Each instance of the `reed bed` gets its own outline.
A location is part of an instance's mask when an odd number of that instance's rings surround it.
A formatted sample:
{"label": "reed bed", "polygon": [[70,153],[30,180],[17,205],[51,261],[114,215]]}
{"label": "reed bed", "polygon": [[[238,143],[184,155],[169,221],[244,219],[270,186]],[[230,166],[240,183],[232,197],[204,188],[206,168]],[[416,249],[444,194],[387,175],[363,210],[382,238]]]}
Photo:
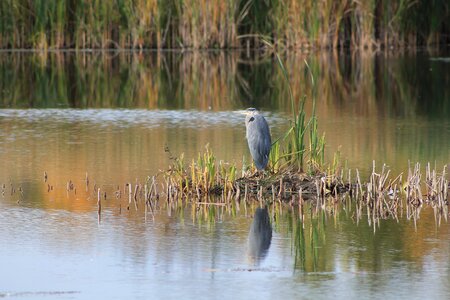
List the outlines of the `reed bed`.
{"label": "reed bed", "polygon": [[268,37],[280,48],[291,49],[336,48],[375,49],[397,47],[409,47],[445,44],[449,41],[450,23],[448,1],[381,0],[353,1],[274,0],[262,1],[240,0],[219,1],[195,0],[172,0],[168,1],[146,0],[91,1],[87,0],[60,1],[54,0],[6,0],[0,2],[0,48],[16,49],[21,48],[53,49],[122,48],[138,49],[149,48],[234,48],[250,46],[257,48],[264,46],[257,37],[261,35]]}
{"label": "reed bed", "polygon": [[[385,164],[378,170],[374,161],[372,172],[366,179],[362,179],[357,169],[352,179],[350,171],[331,174],[321,173],[309,175],[295,171],[291,168],[275,173],[271,172],[264,175],[254,175],[251,167],[245,166],[240,170],[217,159],[208,147],[204,152],[186,166],[182,158],[175,159],[172,167],[142,181],[138,179],[115,185],[91,183],[92,179],[87,176],[83,181],[68,180],[65,185],[56,184],[52,178],[52,174],[45,172],[42,184],[50,198],[58,202],[54,197],[66,197],[73,200],[95,200],[99,222],[104,211],[114,209],[118,214],[131,213],[143,214],[146,218],[153,218],[162,211],[169,213],[182,210],[188,205],[192,208],[192,216],[195,222],[205,222],[211,226],[224,211],[233,216],[240,210],[258,206],[269,206],[275,211],[291,210],[296,217],[295,222],[303,222],[308,215],[319,224],[321,219],[337,216],[342,209],[358,223],[365,219],[375,232],[381,226],[381,220],[390,219],[398,221],[404,216],[416,224],[420,217],[421,210],[428,207],[433,209],[437,223],[448,220],[450,201],[450,187],[446,165],[441,172],[426,163],[424,174],[419,163],[410,166],[406,178],[401,174],[394,176]],[[29,192],[20,185],[10,182],[1,184],[1,198],[26,204]],[[296,239],[300,242],[304,233],[295,231]]]}
{"label": "reed bed", "polygon": [[327,201],[336,202],[342,201],[346,196],[360,205],[367,207],[373,219],[377,220],[397,215],[397,212],[402,205],[403,198],[409,206],[420,207],[425,203],[437,208],[442,211],[448,211],[449,200],[448,195],[450,187],[445,166],[440,174],[427,163],[425,181],[422,176],[419,163],[410,168],[405,183],[403,179],[403,173],[393,177],[389,168],[384,164],[379,172],[374,161],[372,173],[367,180],[362,180],[358,169],[354,179],[351,178],[351,170],[345,171],[340,167],[328,167],[328,172],[317,172],[309,174],[291,166],[276,170],[274,169],[265,174],[255,173],[255,169],[247,166],[243,162],[242,176],[238,178],[236,165],[228,166],[221,161],[216,164],[216,159],[209,148],[204,154],[199,154],[198,160],[186,167],[182,160],[176,159],[176,163],[164,174],[165,190],[167,194],[167,200],[178,199],[184,202],[200,201],[205,198],[214,199],[216,203],[228,204],[232,201],[242,201],[247,202],[254,200],[264,203],[282,202],[294,205],[299,205],[309,200],[317,201],[324,205]]}
{"label": "reed bed", "polygon": [[[439,172],[428,163],[423,174],[419,162],[410,167],[404,180],[403,173],[394,177],[386,165],[377,169],[374,161],[372,173],[366,180],[362,179],[357,169],[352,179],[350,171],[329,175],[325,173],[309,175],[291,169],[276,173],[271,173],[264,176],[252,174],[253,170],[247,166],[245,171],[217,160],[209,148],[208,148],[185,168],[182,159],[177,159],[172,167],[142,181],[137,180],[115,185],[108,184],[104,185],[91,184],[88,175],[82,183],[68,180],[66,186],[57,185],[45,175],[43,183],[49,197],[58,193],[58,189],[65,189],[66,197],[74,199],[96,200],[99,223],[104,209],[117,209],[118,214],[135,212],[144,214],[145,218],[153,218],[160,210],[178,211],[189,205],[192,209],[194,221],[214,222],[222,210],[234,216],[239,210],[256,205],[269,206],[274,210],[290,210],[298,217],[296,222],[302,222],[308,214],[318,223],[324,215],[334,217],[343,209],[358,223],[365,218],[375,232],[380,226],[381,220],[392,219],[397,221],[404,215],[416,224],[423,208],[430,207],[434,210],[436,221],[449,220],[450,188],[446,166]],[[1,184],[1,197],[19,203],[27,201],[27,192],[19,185],[10,182]],[[297,232],[296,239],[302,240],[302,232]],[[344,173],[348,174],[344,180]]]}

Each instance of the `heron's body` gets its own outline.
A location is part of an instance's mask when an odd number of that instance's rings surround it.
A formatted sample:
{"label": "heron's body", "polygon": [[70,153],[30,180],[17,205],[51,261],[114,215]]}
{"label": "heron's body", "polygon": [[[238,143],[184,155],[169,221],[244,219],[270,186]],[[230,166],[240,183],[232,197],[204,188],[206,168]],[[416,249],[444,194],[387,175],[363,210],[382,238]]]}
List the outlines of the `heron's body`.
{"label": "heron's body", "polygon": [[267,122],[263,116],[254,108],[247,109],[247,113],[245,121],[246,127],[246,136],[250,152],[256,167],[259,170],[264,170],[267,165],[269,159],[269,155],[271,147],[271,139],[269,127]]}

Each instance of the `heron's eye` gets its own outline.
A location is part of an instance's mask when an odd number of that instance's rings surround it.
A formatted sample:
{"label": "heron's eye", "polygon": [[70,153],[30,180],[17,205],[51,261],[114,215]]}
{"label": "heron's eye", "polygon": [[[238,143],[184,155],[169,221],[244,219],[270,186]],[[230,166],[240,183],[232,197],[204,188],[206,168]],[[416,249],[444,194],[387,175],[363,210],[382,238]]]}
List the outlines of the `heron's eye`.
{"label": "heron's eye", "polygon": [[254,121],[254,117],[252,117],[249,119],[249,123],[250,122]]}

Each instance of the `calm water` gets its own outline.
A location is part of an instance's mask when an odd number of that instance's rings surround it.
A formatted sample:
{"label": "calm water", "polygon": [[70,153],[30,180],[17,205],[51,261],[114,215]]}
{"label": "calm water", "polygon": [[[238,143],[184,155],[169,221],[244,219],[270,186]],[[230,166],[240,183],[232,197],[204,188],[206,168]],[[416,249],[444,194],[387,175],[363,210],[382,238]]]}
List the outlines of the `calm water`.
{"label": "calm water", "polygon": [[[167,168],[172,157],[184,153],[188,162],[208,144],[219,159],[240,165],[248,153],[241,109],[254,106],[263,109],[275,137],[280,136],[289,124],[291,105],[281,71],[271,59],[250,59],[238,53],[135,54],[127,53],[65,53],[45,55],[25,53],[0,53],[0,185],[4,185],[0,199],[0,297],[89,299],[96,298],[259,298],[332,298],[448,298],[450,293],[450,226],[445,216],[435,216],[432,207],[423,207],[415,220],[405,212],[397,219],[382,220],[376,227],[365,218],[356,221],[352,205],[341,205],[336,210],[307,215],[301,223],[294,208],[272,206],[261,212],[255,205],[230,209],[223,207],[167,207],[164,203],[151,215],[133,207],[128,212],[126,196],[116,200],[112,193],[127,182],[134,183]],[[389,165],[395,175],[407,171],[408,160],[435,163],[439,170],[450,161],[450,64],[447,60],[425,54],[394,56],[343,56],[326,54],[317,56],[285,56],[294,97],[311,99],[311,84],[303,60],[308,60],[317,83],[317,110],[320,130],[326,134],[328,160],[338,147],[349,167],[360,169],[366,177],[374,160]],[[99,222],[93,185],[99,186],[107,195]],[[78,191],[65,191],[68,180],[73,182]],[[91,183],[87,191],[84,182],[87,172]],[[311,102],[307,101],[307,112],[312,110]],[[48,182],[44,182],[44,172],[48,173]]]}

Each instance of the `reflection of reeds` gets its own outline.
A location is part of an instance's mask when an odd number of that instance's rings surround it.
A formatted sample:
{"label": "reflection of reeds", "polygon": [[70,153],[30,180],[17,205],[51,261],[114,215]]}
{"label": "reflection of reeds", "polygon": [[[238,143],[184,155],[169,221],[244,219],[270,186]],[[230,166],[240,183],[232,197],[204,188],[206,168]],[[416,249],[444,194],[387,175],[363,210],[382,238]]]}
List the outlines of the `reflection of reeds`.
{"label": "reflection of reeds", "polygon": [[288,213],[275,210],[276,215],[276,219],[286,219],[287,229],[291,236],[291,251],[294,255],[294,268],[306,271],[316,271],[322,267],[324,262],[320,257],[319,250],[325,242],[326,216],[326,210],[314,211],[312,202],[310,207],[309,204],[307,210],[311,212],[307,218],[297,215],[295,211]]}
{"label": "reflection of reeds", "polygon": [[153,109],[174,108],[194,109],[194,108],[219,110],[232,109],[240,106],[236,76],[237,72],[237,55],[198,53],[183,55],[179,53],[157,54],[145,58],[140,55],[121,52],[113,55],[79,52],[81,53],[51,53],[42,57],[30,54],[7,54],[0,56],[0,100],[0,106],[28,107],[32,105],[36,107],[136,107]]}
{"label": "reflection of reeds", "polygon": [[[200,109],[225,110],[241,109],[251,102],[252,106],[267,108],[276,111],[291,111],[291,102],[284,76],[274,59],[251,64],[240,60],[239,53],[174,53],[141,55],[122,52],[114,54],[80,53],[51,53],[42,55],[25,53],[0,54],[0,107],[59,107],[63,106],[78,107],[119,107]],[[316,81],[317,115],[332,116],[343,111],[367,117],[369,123],[381,116],[410,116],[423,113],[441,115],[448,111],[449,92],[445,87],[444,65],[436,62],[419,60],[417,64],[412,64],[408,57],[397,59],[395,64],[388,63],[388,59],[365,55],[357,55],[346,57],[319,54],[308,59],[308,63]],[[306,94],[305,111],[312,111],[313,88],[307,68],[304,62],[305,56],[291,54],[282,56],[297,109]],[[424,93],[435,101],[426,106],[418,97]],[[347,140],[341,144],[358,145],[359,136],[353,140]],[[431,67],[438,72],[421,72]],[[376,147],[377,143],[370,143],[370,147]],[[356,153],[364,150],[355,148]],[[342,138],[352,139],[347,135]],[[382,135],[387,139],[392,137]]]}

